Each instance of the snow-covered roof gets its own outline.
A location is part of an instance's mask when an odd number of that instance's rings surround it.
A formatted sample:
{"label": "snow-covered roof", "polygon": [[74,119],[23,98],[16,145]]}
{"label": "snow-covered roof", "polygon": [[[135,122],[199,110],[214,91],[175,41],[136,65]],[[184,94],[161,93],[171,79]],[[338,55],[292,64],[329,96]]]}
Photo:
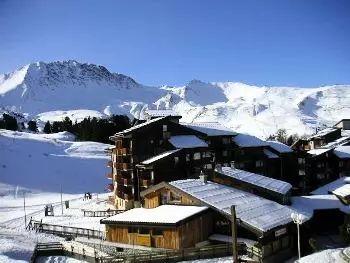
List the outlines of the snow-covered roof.
{"label": "snow-covered roof", "polygon": [[158,155],[152,157],[148,159],[141,162],[141,164],[147,165],[162,159],[171,155],[181,150],[182,149],[174,149],[176,150],[172,150],[164,152]]}
{"label": "snow-covered roof", "polygon": [[334,149],[334,153],[337,157],[342,158],[350,158],[350,146],[339,146]]}
{"label": "snow-covered roof", "polygon": [[350,207],[345,205],[342,203],[340,201],[335,195],[331,194],[326,194],[324,195],[299,196],[292,197],[292,203],[291,207],[295,210],[302,214],[307,218],[305,219],[309,219],[312,217],[315,210],[321,210],[338,209],[343,212],[349,214],[350,212]]}
{"label": "snow-covered roof", "polygon": [[185,126],[203,133],[208,135],[209,136],[232,136],[237,134],[237,133],[230,129],[217,122],[205,122],[201,123],[179,123]]}
{"label": "snow-covered roof", "polygon": [[267,146],[268,144],[268,143],[254,136],[246,134],[240,133],[233,138],[233,139],[236,144],[241,147],[250,147]]}
{"label": "snow-covered roof", "polygon": [[145,114],[151,117],[159,117],[174,116],[181,117],[181,115],[172,110],[168,110],[170,109],[166,110],[147,110],[146,109]]}
{"label": "snow-covered roof", "polygon": [[163,119],[165,119],[165,117],[157,117],[159,118],[155,118],[142,123],[134,126],[130,128],[124,130],[120,132],[116,133],[116,135],[126,134],[136,130],[144,127],[150,124],[154,123]]}
{"label": "snow-covered roof", "polygon": [[332,148],[346,144],[350,142],[350,135],[346,135],[348,136],[343,136],[333,141],[328,143],[328,144],[322,146],[322,148]]}
{"label": "snow-covered roof", "polygon": [[267,149],[264,149],[263,151],[266,156],[271,159],[275,159],[280,157],[279,156]]}
{"label": "snow-covered roof", "polygon": [[168,224],[176,224],[181,221],[187,218],[204,211],[208,209],[208,207],[202,206],[192,206],[170,205],[162,205],[155,208],[148,209],[146,208],[135,208],[124,212],[101,220],[101,223],[129,223]]}
{"label": "snow-covered roof", "polygon": [[307,151],[307,153],[312,155],[317,156],[325,153],[332,150],[333,149],[323,148],[317,148],[319,149],[314,149]]}
{"label": "snow-covered roof", "polygon": [[350,195],[350,184],[346,184],[342,186],[338,188],[337,188],[331,192],[334,194],[334,195],[342,197],[346,197]]}
{"label": "snow-covered roof", "polygon": [[289,146],[277,141],[266,141],[267,144],[272,148],[277,151],[281,153],[285,153],[292,152],[294,151]]}
{"label": "snow-covered roof", "polygon": [[328,194],[332,192],[336,189],[346,184],[350,184],[350,177],[342,177],[332,182],[322,186],[318,188],[311,192],[311,194],[316,195],[321,195]]}
{"label": "snow-covered roof", "polygon": [[219,211],[228,215],[231,215],[231,206],[235,204],[237,218],[247,225],[258,230],[265,232],[276,227],[282,226],[291,222],[291,213],[294,211],[288,207],[281,205],[276,202],[268,200],[250,193],[227,186],[208,181],[204,183],[199,179],[189,179],[170,182],[169,184],[201,201]]}
{"label": "snow-covered roof", "polygon": [[233,178],[237,180],[243,181],[256,186],[267,189],[271,191],[276,192],[281,194],[285,194],[292,189],[292,185],[289,183],[279,180],[261,175],[229,167],[223,167],[222,166],[221,171],[216,170],[216,172],[221,173],[225,175]]}
{"label": "snow-covered roof", "polygon": [[169,140],[169,141],[174,147],[179,148],[193,148],[204,147],[208,147],[208,144],[204,141],[200,139],[194,135],[179,135],[177,136],[171,136]]}
{"label": "snow-covered roof", "polygon": [[346,257],[345,257],[343,253],[348,248],[338,248],[336,249],[328,249],[317,252],[300,258],[300,259],[295,261],[295,263],[335,263],[333,262],[340,263],[347,263]]}
{"label": "snow-covered roof", "polygon": [[340,128],[327,128],[325,129],[324,129],[309,137],[310,139],[315,138],[323,137],[324,136],[330,133],[334,132]]}

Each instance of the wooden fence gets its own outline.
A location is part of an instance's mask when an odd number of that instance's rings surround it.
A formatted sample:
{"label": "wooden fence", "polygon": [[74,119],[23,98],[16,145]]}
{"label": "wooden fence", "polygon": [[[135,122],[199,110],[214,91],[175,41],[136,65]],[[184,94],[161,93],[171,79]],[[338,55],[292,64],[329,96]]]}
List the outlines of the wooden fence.
{"label": "wooden fence", "polygon": [[[191,248],[179,250],[150,251],[144,251],[138,250],[125,252],[121,252],[117,253],[113,256],[105,257],[101,258],[101,262],[114,262],[120,260],[124,262],[136,263],[137,262],[175,262],[187,260],[205,259],[212,258],[223,257],[232,255],[232,246],[225,244],[218,245],[214,245],[198,248]],[[238,249],[238,253],[241,255],[245,253],[246,249],[245,244],[240,243]]]}
{"label": "wooden fence", "polygon": [[51,242],[49,243],[37,243],[35,247],[34,252],[29,262],[32,263],[34,263],[37,257],[40,256],[60,255],[62,255],[64,254],[64,250],[63,245],[59,242]]}
{"label": "wooden fence", "polygon": [[84,217],[108,217],[124,212],[124,210],[106,210],[98,211],[82,210],[84,215]]}
{"label": "wooden fence", "polygon": [[91,238],[104,239],[104,235],[105,236],[103,231],[81,228],[66,226],[50,224],[43,223],[40,221],[36,221],[31,219],[27,227],[27,230],[35,230],[36,232],[40,232],[52,234],[61,236],[65,236],[78,237],[78,236]]}

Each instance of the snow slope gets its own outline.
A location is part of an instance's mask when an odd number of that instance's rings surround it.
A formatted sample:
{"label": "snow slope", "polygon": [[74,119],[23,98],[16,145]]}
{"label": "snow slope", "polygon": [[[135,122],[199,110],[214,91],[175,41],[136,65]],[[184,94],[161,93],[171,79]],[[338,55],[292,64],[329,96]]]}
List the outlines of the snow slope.
{"label": "snow slope", "polygon": [[109,72],[105,67],[92,64],[84,64],[72,61],[46,63],[42,62],[32,63],[12,73],[0,75],[0,111],[9,111],[21,113],[29,119],[34,118],[44,122],[48,120],[59,120],[66,116],[78,121],[87,116],[104,117],[113,114],[126,114],[138,118],[142,118],[144,109],[172,109],[183,116],[182,122],[207,122],[218,121],[238,132],[244,132],[264,138],[274,133],[281,128],[285,128],[288,133],[312,134],[317,126],[333,124],[341,118],[349,118],[350,112],[350,85],[339,85],[309,88],[287,87],[261,87],[232,82],[220,82],[204,83],[198,80],[190,81],[187,85],[179,87],[164,86],[160,87],[148,87],[140,84],[128,76]]}
{"label": "snow slope", "polygon": [[55,192],[60,192],[61,184],[64,193],[102,192],[107,182],[104,177],[108,170],[106,164],[108,157],[104,151],[109,145],[92,142],[75,142],[72,134],[66,132],[55,134],[36,134],[21,132],[16,132],[5,130],[0,130],[0,182],[6,184],[44,191]]}

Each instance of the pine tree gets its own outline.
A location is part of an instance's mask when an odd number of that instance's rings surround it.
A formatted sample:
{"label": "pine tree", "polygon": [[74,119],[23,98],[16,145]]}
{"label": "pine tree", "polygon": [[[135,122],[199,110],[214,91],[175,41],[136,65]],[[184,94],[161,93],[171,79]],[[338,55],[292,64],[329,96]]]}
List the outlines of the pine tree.
{"label": "pine tree", "polygon": [[31,121],[28,122],[28,128],[30,131],[37,132],[38,130],[36,121],[31,120]]}
{"label": "pine tree", "polygon": [[18,126],[16,118],[13,117],[5,113],[3,115],[4,125],[5,127],[3,128],[10,130],[16,131],[18,130]]}
{"label": "pine tree", "polygon": [[52,128],[50,123],[48,120],[45,124],[44,129],[43,128],[44,133],[48,134],[52,132]]}

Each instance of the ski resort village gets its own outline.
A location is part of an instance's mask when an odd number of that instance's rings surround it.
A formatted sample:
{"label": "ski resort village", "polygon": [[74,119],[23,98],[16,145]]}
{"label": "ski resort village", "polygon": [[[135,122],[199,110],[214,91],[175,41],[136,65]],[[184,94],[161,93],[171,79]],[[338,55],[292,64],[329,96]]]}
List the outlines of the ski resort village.
{"label": "ski resort village", "polygon": [[23,127],[15,132],[10,126],[18,121],[5,113],[1,121],[2,129],[0,135],[1,174],[0,221],[0,262],[210,262],[349,262],[350,258],[350,194],[350,119],[342,119],[328,127],[318,130],[313,134],[295,139],[290,146],[277,140],[277,135],[266,140],[228,128],[217,122],[182,122],[182,116],[173,110],[145,109],[142,119],[135,119],[132,125],[108,137],[110,144],[76,140],[76,136],[68,131],[51,132],[54,127],[66,124],[67,120],[51,125],[49,121],[43,128],[47,132],[38,132],[39,128]]}

